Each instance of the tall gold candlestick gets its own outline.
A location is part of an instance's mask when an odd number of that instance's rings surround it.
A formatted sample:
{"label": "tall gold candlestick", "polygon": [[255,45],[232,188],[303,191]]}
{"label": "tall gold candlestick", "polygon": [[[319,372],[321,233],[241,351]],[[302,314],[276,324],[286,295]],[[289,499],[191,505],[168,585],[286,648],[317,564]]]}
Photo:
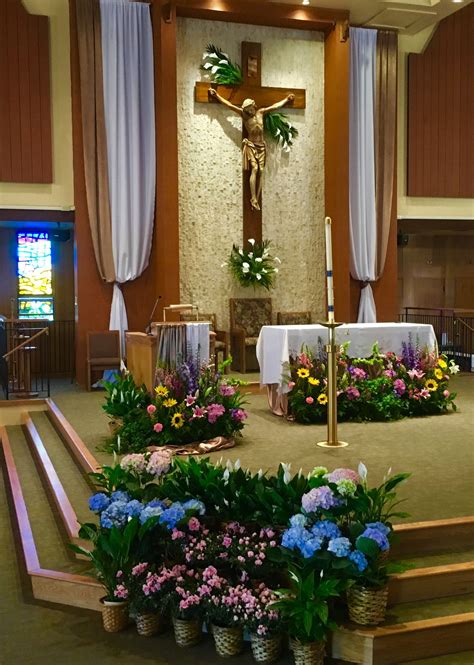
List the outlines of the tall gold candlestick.
{"label": "tall gold candlestick", "polygon": [[331,448],[338,447],[346,447],[348,443],[338,440],[337,427],[337,359],[336,328],[343,324],[334,321],[333,267],[332,260],[332,239],[331,234],[332,228],[332,219],[326,216],[325,221],[326,259],[327,293],[328,307],[328,320],[320,323],[324,326],[328,328],[328,343],[325,348],[327,355],[327,391],[328,395],[327,414],[327,440],[318,442],[318,446]]}

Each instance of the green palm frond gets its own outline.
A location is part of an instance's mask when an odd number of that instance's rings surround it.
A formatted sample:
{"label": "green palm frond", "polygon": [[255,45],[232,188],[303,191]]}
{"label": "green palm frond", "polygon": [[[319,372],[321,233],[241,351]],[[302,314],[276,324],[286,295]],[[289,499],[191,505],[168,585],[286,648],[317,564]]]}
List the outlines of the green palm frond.
{"label": "green palm frond", "polygon": [[292,147],[294,138],[298,137],[298,130],[288,121],[288,116],[277,111],[266,113],[264,119],[264,128],[265,132],[269,137],[280,145],[282,149],[288,152]]}
{"label": "green palm frond", "polygon": [[219,48],[213,44],[208,44],[203,55],[203,63],[200,68],[205,71],[210,80],[221,85],[240,85],[243,81],[242,72],[240,66],[236,63],[232,63],[228,55]]}

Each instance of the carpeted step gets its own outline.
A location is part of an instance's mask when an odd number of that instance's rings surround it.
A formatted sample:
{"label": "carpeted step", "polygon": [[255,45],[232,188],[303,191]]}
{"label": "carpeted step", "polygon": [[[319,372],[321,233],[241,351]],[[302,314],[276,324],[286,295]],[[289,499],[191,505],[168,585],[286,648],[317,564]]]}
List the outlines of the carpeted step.
{"label": "carpeted step", "polygon": [[402,604],[393,606],[388,609],[386,621],[384,625],[391,625],[455,615],[470,612],[474,612],[474,593],[458,596],[454,596]]}
{"label": "carpeted step", "polygon": [[65,572],[81,572],[88,568],[88,564],[77,560],[67,546],[66,541],[58,526],[53,507],[50,502],[39,471],[32,456],[23,430],[21,426],[6,427],[25,502],[39,560],[42,567]]}
{"label": "carpeted step", "polygon": [[88,509],[88,500],[93,491],[89,484],[51,422],[44,411],[30,414],[31,418],[52,463],[62,485],[73,507],[79,521],[90,521],[92,515]]}
{"label": "carpeted step", "polygon": [[466,563],[474,561],[474,549],[468,548],[470,549],[463,549],[459,551],[431,554],[413,557],[407,557],[403,558],[403,562],[408,564],[416,569],[421,568],[425,568],[437,566],[462,563]]}

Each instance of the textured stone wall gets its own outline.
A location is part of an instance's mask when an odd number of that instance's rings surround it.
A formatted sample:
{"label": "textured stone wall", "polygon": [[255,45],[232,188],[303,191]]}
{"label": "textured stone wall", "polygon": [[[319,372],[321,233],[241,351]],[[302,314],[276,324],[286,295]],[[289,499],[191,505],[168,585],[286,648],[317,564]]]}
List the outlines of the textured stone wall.
{"label": "textured stone wall", "polygon": [[[282,261],[275,288],[271,291],[275,316],[277,311],[311,310],[314,318],[322,316],[324,308],[324,107],[324,41],[320,33],[188,19],[178,19],[178,98],[181,301],[196,303],[202,311],[216,312],[219,328],[229,329],[228,297],[254,297],[254,290],[239,287],[221,265],[227,258],[233,243],[242,244],[242,197],[241,120],[237,115],[221,106],[194,103],[194,83],[202,77],[199,68],[204,48],[210,41],[222,48],[234,60],[240,62],[240,46],[242,41],[262,42],[262,85],[306,89],[306,109],[289,111],[290,120],[298,129],[299,135],[289,155],[270,147],[263,189],[263,237],[271,240],[276,253]],[[257,290],[257,295],[267,297],[267,291]]]}

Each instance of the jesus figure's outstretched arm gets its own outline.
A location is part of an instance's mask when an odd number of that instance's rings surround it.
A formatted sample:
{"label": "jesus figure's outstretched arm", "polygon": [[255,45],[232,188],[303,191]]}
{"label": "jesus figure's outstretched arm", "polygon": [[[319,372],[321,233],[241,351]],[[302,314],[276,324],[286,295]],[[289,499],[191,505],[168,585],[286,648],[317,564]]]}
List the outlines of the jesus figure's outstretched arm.
{"label": "jesus figure's outstretched arm", "polygon": [[294,100],[295,99],[295,95],[293,93],[289,93],[286,98],[268,107],[260,109],[261,113],[266,113],[277,110],[280,108],[284,107],[287,103]]}
{"label": "jesus figure's outstretched arm", "polygon": [[220,103],[226,106],[235,112],[236,112],[240,115],[242,115],[242,110],[240,107],[236,106],[217,93],[216,89],[211,88],[208,90],[208,94],[212,97],[216,98]]}

